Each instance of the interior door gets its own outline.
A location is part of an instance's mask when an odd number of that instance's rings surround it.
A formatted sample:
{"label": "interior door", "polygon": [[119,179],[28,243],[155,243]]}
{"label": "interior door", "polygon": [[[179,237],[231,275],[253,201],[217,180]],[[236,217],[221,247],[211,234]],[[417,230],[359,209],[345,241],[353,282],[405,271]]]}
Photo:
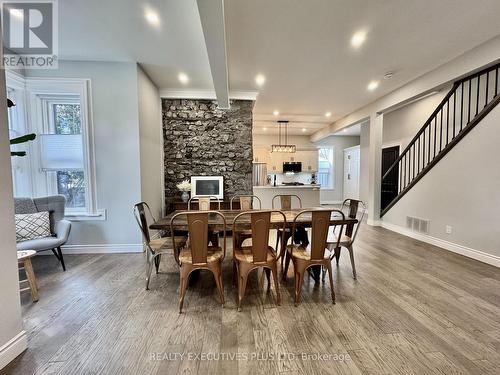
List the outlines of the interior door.
{"label": "interior door", "polygon": [[[396,167],[386,178],[382,183],[381,188],[381,210],[385,209],[390,203],[398,195],[398,191],[399,171]],[[391,166],[397,159],[399,156],[400,148],[401,147],[397,146],[392,147],[382,148],[382,176],[386,173]]]}
{"label": "interior door", "polygon": [[360,147],[356,146],[344,150],[344,178],[343,199],[359,199],[359,180],[360,158]]}

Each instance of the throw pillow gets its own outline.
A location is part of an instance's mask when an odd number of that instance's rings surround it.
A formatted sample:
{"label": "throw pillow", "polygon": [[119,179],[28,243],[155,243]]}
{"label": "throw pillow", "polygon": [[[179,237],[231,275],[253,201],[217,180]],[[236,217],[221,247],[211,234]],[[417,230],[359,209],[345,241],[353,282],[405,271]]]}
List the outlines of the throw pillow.
{"label": "throw pillow", "polygon": [[15,214],[16,234],[16,238],[17,242],[25,241],[30,240],[47,237],[51,235],[50,228],[49,211],[40,212],[28,214]]}

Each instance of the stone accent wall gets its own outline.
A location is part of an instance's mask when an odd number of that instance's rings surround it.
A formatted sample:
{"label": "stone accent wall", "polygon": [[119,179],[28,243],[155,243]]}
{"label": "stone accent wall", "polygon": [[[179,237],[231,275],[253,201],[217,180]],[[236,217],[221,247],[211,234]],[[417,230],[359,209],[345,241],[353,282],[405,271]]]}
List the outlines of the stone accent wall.
{"label": "stone accent wall", "polygon": [[179,199],[180,193],[175,185],[182,181],[196,175],[222,175],[224,179],[224,199],[228,199],[235,194],[252,194],[252,163],[253,159],[252,142],[252,110],[254,102],[247,100],[232,100],[230,110],[219,110],[215,101],[210,100],[162,99],[163,115],[164,157],[165,179],[165,201],[168,206],[172,199]]}

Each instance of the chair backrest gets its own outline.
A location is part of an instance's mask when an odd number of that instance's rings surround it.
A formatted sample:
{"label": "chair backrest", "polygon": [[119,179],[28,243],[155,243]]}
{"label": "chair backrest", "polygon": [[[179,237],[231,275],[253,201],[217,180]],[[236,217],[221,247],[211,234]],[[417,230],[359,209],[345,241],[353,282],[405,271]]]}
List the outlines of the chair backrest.
{"label": "chair backrest", "polygon": [[226,220],[223,214],[217,211],[208,211],[200,211],[182,212],[173,216],[170,222],[170,228],[175,259],[179,264],[179,248],[176,243],[175,236],[176,224],[187,224],[189,236],[189,247],[194,265],[207,265],[208,247],[208,226],[209,220],[214,215],[220,219],[220,223],[223,231],[223,260],[226,253]]}
{"label": "chair backrest", "polygon": [[211,209],[211,203],[213,202],[217,203],[217,210],[220,210],[221,206],[221,202],[220,201],[217,197],[213,196],[204,196],[202,197],[198,196],[194,196],[189,199],[188,204],[188,210],[191,210],[191,204],[194,200],[198,202],[198,211],[210,211]]}
{"label": "chair backrest", "polygon": [[[335,213],[338,218],[345,221],[345,216],[341,210],[321,210],[304,210],[298,213],[294,219],[292,230],[294,234],[297,226],[302,225],[299,219],[304,215],[311,215],[311,240],[310,244],[311,250],[311,260],[323,260],[325,251],[328,247],[327,242],[328,234],[330,226],[337,225],[332,217],[332,213]],[[340,225],[339,240],[343,230],[343,223]]]}
{"label": "chair backrest", "polygon": [[260,198],[254,195],[236,195],[231,198],[230,203],[230,209],[233,210],[233,204],[234,200],[239,200],[240,204],[240,210],[242,211],[246,211],[254,209],[254,199],[258,204],[258,210],[262,209],[262,204]]}
{"label": "chair backrest", "polygon": [[134,216],[137,222],[142,233],[143,237],[145,241],[148,246],[151,239],[150,236],[147,218],[147,212],[153,220],[156,221],[154,218],[148,205],[146,202],[140,202],[134,205]]}
{"label": "chair backrest", "polygon": [[48,211],[50,216],[50,225],[51,233],[55,233],[55,229],[58,222],[64,218],[65,214],[66,197],[62,195],[54,195],[56,196],[51,196],[35,198],[14,198],[15,214],[24,214]]}
{"label": "chair backrest", "polygon": [[275,195],[272,200],[272,208],[279,208],[275,206],[279,198],[280,205],[279,209],[284,210],[291,210],[292,208],[292,199],[294,198],[297,200],[298,204],[298,208],[302,208],[302,202],[300,197],[296,195]]}
{"label": "chair backrest", "polygon": [[[342,204],[341,209],[344,213],[348,207],[347,217],[358,220],[357,224],[354,224],[354,226],[349,226],[346,229],[346,235],[350,236],[351,240],[351,244],[353,242],[357,234],[365,215],[366,211],[366,206],[363,201],[359,200],[351,199],[345,199]],[[361,204],[361,211],[359,208]]]}
{"label": "chair backrest", "polygon": [[[282,232],[284,235],[286,224],[286,217],[281,211],[273,210],[261,210],[257,211],[249,211],[238,214],[233,220],[233,250],[237,247],[236,237],[234,233],[243,230],[251,228],[252,238],[252,244],[251,246],[254,264],[261,264],[266,262],[269,249],[269,235],[271,224],[271,220],[273,214],[282,216]],[[281,256],[282,252],[280,251],[277,257]],[[284,244],[284,237],[280,243]],[[278,250],[276,248],[275,253],[275,257]],[[248,221],[248,216],[251,219]]]}

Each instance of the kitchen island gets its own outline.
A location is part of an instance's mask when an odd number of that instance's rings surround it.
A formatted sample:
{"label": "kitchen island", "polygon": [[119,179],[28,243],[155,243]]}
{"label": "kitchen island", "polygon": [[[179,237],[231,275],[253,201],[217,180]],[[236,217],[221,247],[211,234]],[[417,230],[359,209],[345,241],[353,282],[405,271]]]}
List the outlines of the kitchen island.
{"label": "kitchen island", "polygon": [[[307,184],[309,185],[298,185],[294,186],[286,185],[282,185],[272,186],[274,185],[256,186],[253,187],[253,194],[260,198],[262,205],[262,209],[272,209],[272,200],[275,195],[295,195],[299,196],[302,202],[302,207],[316,207],[320,206],[320,185],[317,184],[313,185]],[[294,209],[297,203],[295,200],[292,200],[292,205]]]}

